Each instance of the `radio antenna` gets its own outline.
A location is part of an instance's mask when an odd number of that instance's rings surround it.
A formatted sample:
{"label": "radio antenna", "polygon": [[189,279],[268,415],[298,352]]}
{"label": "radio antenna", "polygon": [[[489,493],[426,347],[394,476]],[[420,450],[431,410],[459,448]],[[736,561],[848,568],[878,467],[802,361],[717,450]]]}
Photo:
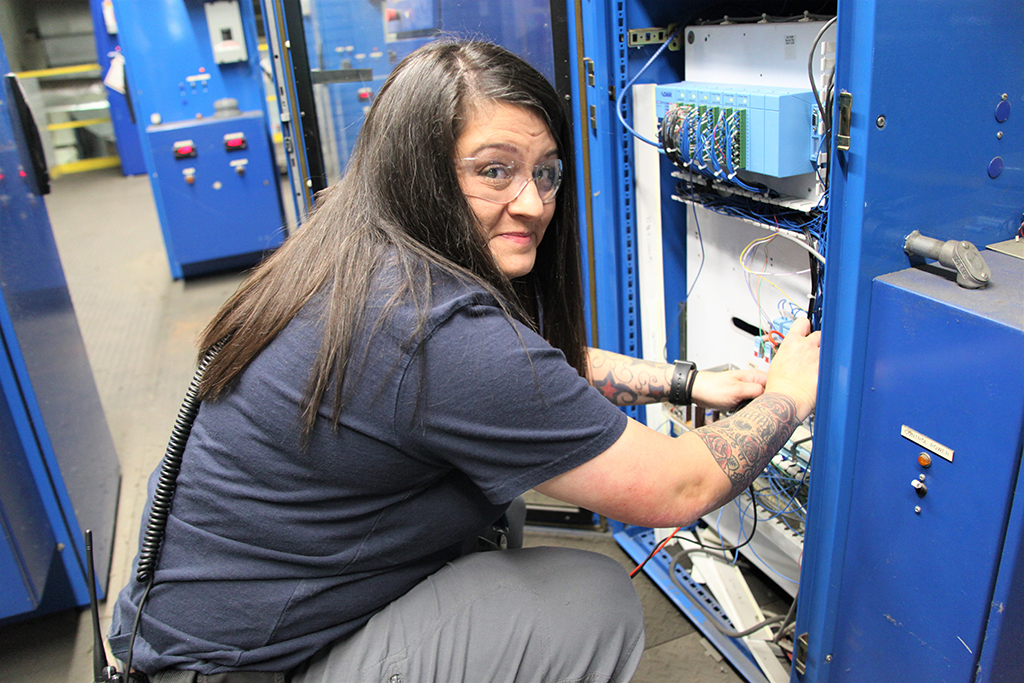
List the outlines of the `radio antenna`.
{"label": "radio antenna", "polygon": [[103,639],[99,623],[98,604],[94,571],[94,562],[91,530],[84,530],[87,567],[87,575],[94,642],[93,662],[95,683],[109,683],[122,680],[116,668],[108,665]]}

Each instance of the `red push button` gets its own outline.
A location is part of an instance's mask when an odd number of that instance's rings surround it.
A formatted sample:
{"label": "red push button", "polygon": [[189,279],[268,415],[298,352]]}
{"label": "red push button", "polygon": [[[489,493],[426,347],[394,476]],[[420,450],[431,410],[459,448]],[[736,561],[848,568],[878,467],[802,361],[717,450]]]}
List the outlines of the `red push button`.
{"label": "red push button", "polygon": [[227,151],[235,151],[247,149],[247,141],[244,133],[238,133],[226,134],[223,139],[226,152]]}
{"label": "red push button", "polygon": [[174,154],[176,159],[180,159],[193,158],[197,156],[197,152],[194,143],[190,140],[174,142],[173,146]]}

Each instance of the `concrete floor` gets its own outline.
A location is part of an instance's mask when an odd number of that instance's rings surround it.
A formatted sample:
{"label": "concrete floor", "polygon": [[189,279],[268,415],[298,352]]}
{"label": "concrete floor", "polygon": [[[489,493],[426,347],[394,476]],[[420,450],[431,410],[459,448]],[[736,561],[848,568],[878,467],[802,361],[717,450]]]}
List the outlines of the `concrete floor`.
{"label": "concrete floor", "polygon": [[[75,308],[122,469],[122,482],[109,588],[114,595],[128,580],[137,543],[146,479],[158,463],[195,363],[195,340],[207,321],[242,280],[236,272],[182,282],[170,277],[148,179],[144,176],[124,178],[116,169],[68,176],[56,180],[46,201]],[[92,680],[92,635],[88,613],[72,610],[0,628],[0,683],[84,683]],[[743,680],[710,646],[655,585],[642,573],[635,581],[645,609],[648,635],[645,654],[634,682],[659,683],[674,681],[730,683]],[[636,566],[606,532],[530,527],[527,532],[526,545],[566,545],[608,554],[629,570]],[[760,587],[772,612],[786,612],[768,585]],[[112,599],[101,605],[101,626],[106,631]]]}

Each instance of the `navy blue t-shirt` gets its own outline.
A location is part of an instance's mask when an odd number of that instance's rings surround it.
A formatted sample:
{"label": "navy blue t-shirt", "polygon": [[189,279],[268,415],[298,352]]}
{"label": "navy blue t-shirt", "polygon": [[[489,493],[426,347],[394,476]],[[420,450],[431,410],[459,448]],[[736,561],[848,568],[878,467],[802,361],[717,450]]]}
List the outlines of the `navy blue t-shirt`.
{"label": "navy blue t-shirt", "polygon": [[[409,339],[418,317],[412,305],[399,306],[381,330],[360,340],[345,382],[348,399],[337,429],[332,427],[330,400],[325,401],[308,446],[300,449],[300,406],[321,338],[321,306],[309,304],[248,367],[226,397],[202,404],[186,449],[160,560],[134,649],[134,667],[150,673],[167,668],[189,668],[212,674],[225,669],[287,670],[364,624],[371,616],[458,555],[462,542],[499,517],[514,497],[595,457],[612,445],[625,429],[626,417],[577,374],[561,354],[535,333],[510,320],[487,292],[442,278],[435,286],[425,334],[419,343]],[[114,653],[123,661],[142,588],[133,578],[116,602],[109,640]],[[383,304],[374,304],[367,311],[371,318]]]}

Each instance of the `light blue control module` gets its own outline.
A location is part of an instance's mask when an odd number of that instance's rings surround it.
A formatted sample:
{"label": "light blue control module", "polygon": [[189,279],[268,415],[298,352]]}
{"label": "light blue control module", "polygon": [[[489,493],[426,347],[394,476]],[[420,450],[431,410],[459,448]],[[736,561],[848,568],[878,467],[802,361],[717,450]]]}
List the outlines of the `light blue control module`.
{"label": "light blue control module", "polygon": [[687,82],[657,86],[656,92],[656,110],[660,126],[659,136],[667,154],[678,164],[713,178],[731,179],[739,169],[775,177],[785,177],[814,172],[814,162],[821,142],[815,101],[811,91],[791,88]]}

